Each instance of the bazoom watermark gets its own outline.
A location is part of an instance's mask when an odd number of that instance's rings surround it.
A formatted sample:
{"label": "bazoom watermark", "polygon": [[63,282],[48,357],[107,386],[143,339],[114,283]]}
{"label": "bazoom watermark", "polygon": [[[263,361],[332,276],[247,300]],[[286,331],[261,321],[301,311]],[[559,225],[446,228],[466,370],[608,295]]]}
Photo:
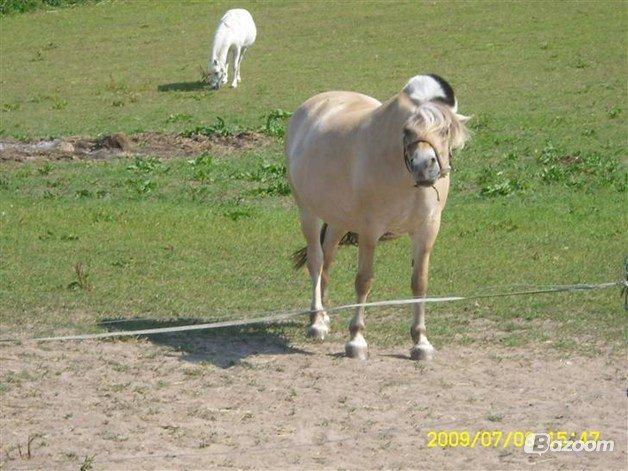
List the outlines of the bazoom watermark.
{"label": "bazoom watermark", "polygon": [[523,449],[525,453],[532,454],[542,454],[548,451],[557,452],[587,452],[614,451],[614,441],[610,440],[590,440],[586,441],[578,440],[550,440],[550,434],[542,433],[538,433],[527,435],[525,441]]}

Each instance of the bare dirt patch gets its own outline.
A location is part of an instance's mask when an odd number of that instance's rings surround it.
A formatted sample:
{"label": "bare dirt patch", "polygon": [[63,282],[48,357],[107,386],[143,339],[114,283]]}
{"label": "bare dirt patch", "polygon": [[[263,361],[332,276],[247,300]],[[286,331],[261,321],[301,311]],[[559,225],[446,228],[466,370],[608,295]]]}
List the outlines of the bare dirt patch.
{"label": "bare dirt patch", "polygon": [[262,133],[246,132],[231,136],[212,136],[196,135],[188,138],[177,134],[167,134],[148,132],[127,136],[121,133],[95,138],[77,136],[73,137],[27,142],[9,139],[0,141],[0,161],[14,161],[23,162],[39,160],[103,160],[129,156],[181,157],[197,155],[206,152],[225,152],[237,150],[247,150],[270,145],[272,139]]}
{"label": "bare dirt patch", "polygon": [[[165,336],[128,341],[2,345],[2,466],[8,469],[76,468],[87,461],[97,468],[155,469],[160,468],[327,468],[520,469],[529,465],[543,469],[625,469],[626,457],[626,359],[613,357],[561,358],[555,353],[517,349],[504,350],[462,347],[443,348],[433,363],[416,363],[399,354],[403,349],[379,350],[374,345],[367,363],[344,358],[342,343],[288,345],[283,338],[250,330]],[[615,440],[615,452],[527,455],[519,448],[427,448],[427,433],[431,430],[461,430],[544,431],[548,430],[600,430],[604,439]],[[31,458],[26,457],[27,441],[31,440]]]}

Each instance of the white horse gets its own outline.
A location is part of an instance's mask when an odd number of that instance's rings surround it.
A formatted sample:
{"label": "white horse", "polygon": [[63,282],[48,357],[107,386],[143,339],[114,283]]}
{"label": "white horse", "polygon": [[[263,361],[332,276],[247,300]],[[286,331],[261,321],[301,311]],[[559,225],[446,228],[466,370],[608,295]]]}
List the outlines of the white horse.
{"label": "white horse", "polygon": [[227,62],[230,57],[233,76],[231,87],[236,88],[241,79],[240,68],[242,60],[246,51],[256,41],[257,30],[251,14],[246,9],[231,9],[225,13],[219,22],[214,37],[213,49],[208,71],[202,71],[203,79],[209,82],[212,88],[216,90],[228,81],[228,67]]}
{"label": "white horse", "polygon": [[[426,296],[429,257],[437,235],[448,192],[451,150],[462,148],[469,136],[465,123],[468,118],[457,113],[457,103],[451,86],[441,77],[434,75],[420,75],[412,78],[401,92],[383,104],[373,98],[354,92],[329,92],[316,95],[302,104],[291,118],[286,136],[287,173],[300,214],[301,227],[307,242],[306,255],[303,259],[307,264],[312,283],[311,324],[307,334],[322,341],[329,330],[329,318],[323,307],[323,300],[329,280],[329,269],[338,244],[353,238],[359,245],[358,273],[355,282],[358,303],[365,303],[372,283],[374,250],[379,239],[409,233],[413,244],[413,264],[411,286],[414,298]],[[412,359],[430,359],[435,351],[426,336],[424,303],[414,304],[414,320],[410,332],[414,343],[411,353]],[[345,346],[348,357],[367,358],[367,345],[364,335],[364,307],[359,307],[350,323],[350,339]]]}

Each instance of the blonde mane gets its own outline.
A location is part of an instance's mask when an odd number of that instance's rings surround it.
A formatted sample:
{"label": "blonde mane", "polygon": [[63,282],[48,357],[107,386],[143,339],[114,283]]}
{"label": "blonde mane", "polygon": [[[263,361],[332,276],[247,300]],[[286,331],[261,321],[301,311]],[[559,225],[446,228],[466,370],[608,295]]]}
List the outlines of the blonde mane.
{"label": "blonde mane", "polygon": [[462,149],[467,141],[470,137],[470,133],[465,123],[471,118],[456,113],[448,106],[435,101],[428,101],[419,105],[416,110],[416,114],[408,121],[408,125],[421,129],[423,133],[430,134],[437,133],[441,135],[448,135],[450,149]]}

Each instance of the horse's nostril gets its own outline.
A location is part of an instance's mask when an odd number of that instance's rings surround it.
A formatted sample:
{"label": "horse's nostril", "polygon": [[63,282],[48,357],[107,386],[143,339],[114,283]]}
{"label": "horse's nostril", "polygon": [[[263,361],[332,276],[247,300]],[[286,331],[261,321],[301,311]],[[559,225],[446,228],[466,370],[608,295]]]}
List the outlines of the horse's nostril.
{"label": "horse's nostril", "polygon": [[431,161],[432,164],[436,163],[436,159],[437,158],[433,157],[432,156]]}

